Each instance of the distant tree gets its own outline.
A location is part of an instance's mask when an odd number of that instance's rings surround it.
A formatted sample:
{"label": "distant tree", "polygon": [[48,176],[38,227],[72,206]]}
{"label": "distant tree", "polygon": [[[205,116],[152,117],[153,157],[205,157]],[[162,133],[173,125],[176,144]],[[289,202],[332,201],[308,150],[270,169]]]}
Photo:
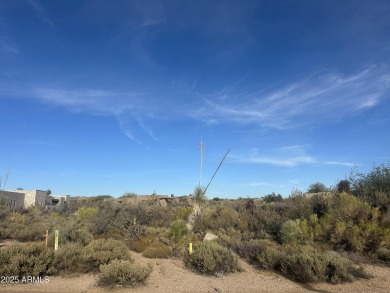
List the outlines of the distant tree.
{"label": "distant tree", "polygon": [[132,192],[127,192],[125,193],[121,196],[120,197],[120,198],[124,198],[135,197],[138,195]]}
{"label": "distant tree", "polygon": [[47,189],[46,191],[46,195],[51,195],[52,193],[51,189]]}
{"label": "distant tree", "polygon": [[21,187],[18,187],[17,190],[25,190]]}
{"label": "distant tree", "polygon": [[[112,196],[108,195],[99,195],[97,196],[90,197],[85,201],[88,202],[90,204],[97,204],[103,202],[105,198],[112,198]],[[70,201],[73,202],[73,201],[74,200]]]}
{"label": "distant tree", "polygon": [[317,182],[312,184],[309,187],[307,192],[310,193],[315,193],[324,192],[328,191],[328,189],[323,183]]}
{"label": "distant tree", "polygon": [[387,166],[383,164],[379,166],[374,166],[370,172],[366,174],[352,172],[350,176],[351,186],[352,193],[358,197],[365,200],[374,206],[384,207],[390,204],[390,161]]}
{"label": "distant tree", "polygon": [[274,202],[278,202],[283,200],[282,194],[281,196],[280,194],[276,195],[273,191],[272,193],[267,195],[263,197],[263,201],[268,202],[266,203]]}
{"label": "distant tree", "polygon": [[338,192],[342,192],[351,193],[351,184],[349,180],[340,180],[337,185],[337,190]]}

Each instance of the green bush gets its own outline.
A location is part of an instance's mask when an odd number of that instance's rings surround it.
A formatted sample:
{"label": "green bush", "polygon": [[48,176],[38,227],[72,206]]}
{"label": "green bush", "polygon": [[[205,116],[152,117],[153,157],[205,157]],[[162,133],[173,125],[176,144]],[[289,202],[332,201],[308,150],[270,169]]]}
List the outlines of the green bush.
{"label": "green bush", "polygon": [[132,250],[139,253],[143,252],[154,240],[154,237],[150,236],[147,236],[143,237],[139,238],[141,239],[134,240],[130,242],[129,247]]}
{"label": "green bush", "polygon": [[68,240],[70,241],[77,242],[83,245],[86,245],[90,243],[94,239],[92,233],[91,233],[87,230],[83,228],[79,228],[81,229],[77,229],[69,233],[69,237]]}
{"label": "green bush", "polygon": [[169,230],[168,235],[172,241],[177,242],[183,237],[188,234],[188,229],[185,221],[183,220],[176,220],[172,222]]}
{"label": "green bush", "polygon": [[9,215],[7,222],[7,226],[5,230],[5,237],[9,237],[16,240],[23,241],[30,241],[43,240],[45,233],[46,229],[41,217],[36,213],[32,211],[28,211],[25,215],[18,212],[13,213]]}
{"label": "green bush", "polygon": [[201,274],[217,275],[239,271],[238,260],[237,256],[233,254],[230,250],[222,246],[215,242],[209,241],[211,242],[204,242],[199,244],[194,247],[194,252],[186,257],[185,264],[190,268]]}
{"label": "green bush", "polygon": [[251,240],[253,241],[248,241],[240,242],[235,248],[236,253],[242,257],[247,259],[252,260],[256,259],[256,256],[264,251],[267,247],[267,245],[265,241],[259,240]]}
{"label": "green bush", "polygon": [[85,246],[86,245],[90,243],[93,239],[93,235],[86,228],[81,226],[74,218],[70,218],[68,219],[62,219],[67,221],[64,221],[60,224],[58,225],[59,235],[59,243],[62,244],[69,242],[76,242],[80,243]]}
{"label": "green bush", "polygon": [[188,206],[182,206],[177,208],[176,208],[173,214],[175,220],[182,220],[187,221],[188,217],[191,213],[193,209],[192,207]]}
{"label": "green bush", "polygon": [[272,269],[277,268],[278,265],[283,255],[283,253],[271,247],[268,247],[260,253],[255,256],[255,259],[258,267],[264,269]]}
{"label": "green bush", "polygon": [[289,220],[285,222],[284,222],[280,230],[280,241],[285,244],[288,243],[299,243],[302,241],[303,237],[303,233],[301,229],[299,224],[299,220]]}
{"label": "green bush", "polygon": [[355,268],[352,262],[333,251],[329,252],[321,253],[310,247],[302,247],[295,251],[288,251],[281,256],[276,267],[279,270],[288,277],[299,282],[316,282],[327,281],[332,283],[349,282],[356,278],[369,278],[368,274],[361,267]]}
{"label": "green bush", "polygon": [[147,278],[150,274],[153,268],[150,265],[146,266],[142,266],[134,264],[129,261],[114,260],[107,264],[100,266],[99,283],[102,285],[109,285],[116,284],[126,286],[132,286],[144,283]]}
{"label": "green bush", "polygon": [[366,174],[358,173],[351,173],[350,177],[352,193],[358,197],[365,200],[369,203],[374,206],[382,207],[386,206],[389,202],[390,198],[390,161],[387,165],[383,164],[379,166],[373,166],[373,168],[370,172]]}
{"label": "green bush", "polygon": [[125,244],[123,242],[109,238],[110,239],[101,239],[95,240],[82,249],[82,256],[85,262],[86,268],[89,271],[97,271],[102,264],[107,264],[111,261],[115,259],[122,260],[132,260],[130,256],[129,251]]}
{"label": "green bush", "polygon": [[54,265],[54,252],[41,245],[34,244],[30,246],[24,245],[13,245],[0,250],[0,275],[5,276],[18,276],[20,279],[26,276],[44,276],[54,274],[56,271]]}
{"label": "green bush", "polygon": [[330,251],[325,254],[324,259],[326,263],[326,278],[328,282],[334,283],[338,283],[348,281],[353,281],[353,267],[351,261],[341,256],[337,252]]}
{"label": "green bush", "polygon": [[80,272],[83,270],[83,260],[81,254],[83,247],[80,243],[73,242],[69,242],[59,247],[55,254],[55,266],[57,271],[62,274],[68,274]]}
{"label": "green bush", "polygon": [[222,206],[218,206],[216,207],[209,207],[205,208],[197,219],[195,223],[194,230],[195,231],[203,232],[209,230],[213,231],[217,231],[221,229],[227,230],[229,228],[233,228],[239,230],[246,227],[245,226],[241,218],[239,213],[234,209],[230,207]]}
{"label": "green bush", "polygon": [[377,250],[377,255],[378,259],[379,259],[386,262],[390,262],[390,250],[386,248],[381,248]]}
{"label": "green bush", "polygon": [[323,258],[318,255],[302,252],[300,253],[286,254],[281,257],[277,266],[283,274],[296,281],[301,282],[317,282],[325,280],[326,264]]}
{"label": "green bush", "polygon": [[156,242],[149,246],[144,250],[142,254],[144,257],[151,258],[168,258],[172,255],[172,251],[171,247],[159,242]]}

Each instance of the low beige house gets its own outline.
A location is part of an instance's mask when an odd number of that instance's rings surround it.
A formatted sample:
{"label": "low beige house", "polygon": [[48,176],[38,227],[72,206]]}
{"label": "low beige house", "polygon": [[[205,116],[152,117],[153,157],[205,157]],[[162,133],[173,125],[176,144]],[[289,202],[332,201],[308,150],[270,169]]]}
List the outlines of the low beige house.
{"label": "low beige house", "polygon": [[6,191],[2,190],[1,192],[0,190],[0,199],[1,201],[5,201],[6,206],[10,209],[16,209],[23,208],[24,206],[25,195],[22,193],[10,191]]}
{"label": "low beige house", "polygon": [[15,192],[24,194],[24,208],[28,208],[29,207],[38,205],[39,206],[45,206],[46,202],[46,195],[47,197],[46,191],[38,190],[17,190],[12,192]]}
{"label": "low beige house", "polygon": [[172,196],[162,195],[153,194],[151,195],[136,195],[127,197],[119,198],[106,198],[102,201],[107,202],[109,202],[114,204],[131,205],[136,205],[142,202],[156,202],[160,205],[162,206],[166,206],[168,202],[176,201],[178,200],[177,198]]}
{"label": "low beige house", "polygon": [[40,190],[15,190],[13,191],[0,191],[0,199],[5,200],[6,206],[11,209],[28,208],[32,206],[60,206],[69,203],[70,199],[69,195],[64,196],[60,195],[47,195],[46,191]]}

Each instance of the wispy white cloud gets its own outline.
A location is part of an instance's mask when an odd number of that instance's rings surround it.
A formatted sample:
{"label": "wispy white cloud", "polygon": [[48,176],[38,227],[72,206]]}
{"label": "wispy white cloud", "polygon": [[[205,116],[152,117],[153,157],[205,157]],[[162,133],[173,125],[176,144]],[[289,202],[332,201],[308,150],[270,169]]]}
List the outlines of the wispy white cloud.
{"label": "wispy white cloud", "polygon": [[134,128],[140,128],[156,141],[158,141],[158,139],[144,121],[144,116],[147,117],[147,112],[152,110],[149,106],[149,102],[144,93],[128,92],[119,92],[100,90],[68,90],[60,88],[45,88],[39,87],[31,90],[30,94],[34,98],[51,105],[63,107],[74,112],[81,112],[93,115],[98,115],[114,117],[116,119],[121,130],[127,137],[141,145],[144,145],[138,137],[134,133]]}
{"label": "wispy white cloud", "polygon": [[136,0],[136,6],[142,17],[141,27],[146,27],[163,24],[165,22],[166,18],[165,16],[163,3],[159,0],[144,0],[140,1]]}
{"label": "wispy white cloud", "polygon": [[301,165],[309,164],[314,165],[336,165],[340,166],[353,167],[360,164],[338,161],[326,161],[320,160],[309,154],[310,147],[307,145],[293,145],[290,146],[278,148],[271,150],[266,150],[262,151],[256,148],[244,154],[236,155],[234,154],[230,156],[232,162],[241,163],[258,164],[262,164],[278,166],[283,167],[295,167]]}
{"label": "wispy white cloud", "polygon": [[138,93],[126,93],[98,90],[69,90],[61,88],[46,88],[38,87],[31,90],[33,97],[47,103],[59,106],[62,106],[76,112],[87,112],[104,115],[120,115],[137,107],[138,99],[142,94]]}
{"label": "wispy white cloud", "polygon": [[47,12],[38,0],[28,0],[27,2],[34,10],[39,18],[46,24],[53,29],[57,29],[56,25],[55,24]]}
{"label": "wispy white cloud", "polygon": [[19,54],[19,48],[14,44],[8,40],[7,41],[4,37],[0,37],[0,53],[7,54]]}
{"label": "wispy white cloud", "polygon": [[360,165],[360,164],[346,162],[330,161],[324,161],[326,162],[322,162],[322,164],[329,165],[337,165],[341,166],[354,167]]}
{"label": "wispy white cloud", "polygon": [[231,161],[240,163],[261,164],[266,164],[279,166],[286,167],[294,167],[298,165],[305,164],[310,164],[315,163],[314,158],[307,154],[306,147],[304,146],[295,145],[293,146],[284,147],[270,151],[263,151],[261,152],[256,148],[244,155],[230,155]]}
{"label": "wispy white cloud", "polygon": [[252,182],[248,184],[249,186],[254,187],[265,186],[269,186],[273,185],[273,184],[265,182]]}
{"label": "wispy white cloud", "polygon": [[58,145],[52,142],[43,140],[21,140],[16,142],[19,144],[26,145],[48,146],[58,146]]}
{"label": "wispy white cloud", "polygon": [[[349,75],[332,73],[319,75],[315,74],[299,82],[292,83],[277,90],[267,92],[261,89],[250,92],[245,92],[245,78],[241,78],[233,87],[225,87],[216,95],[201,95],[193,89],[186,88],[182,85],[175,85],[150,87],[146,84],[135,90],[120,91],[83,88],[79,89],[54,86],[15,86],[11,88],[0,88],[3,93],[9,96],[29,97],[48,104],[66,108],[71,111],[112,117],[116,119],[120,128],[126,136],[141,144],[140,134],[144,133],[155,141],[159,141],[159,135],[154,132],[151,122],[155,122],[159,119],[194,119],[203,121],[210,127],[225,123],[250,124],[262,127],[285,129],[302,125],[309,125],[317,123],[332,123],[337,119],[352,115],[379,105],[384,99],[389,97],[390,82],[388,82],[389,68],[386,64],[367,68],[358,73]],[[253,154],[238,159],[250,163],[264,163],[282,166],[295,166],[301,164],[310,164],[315,162],[314,158],[301,149],[295,148],[275,151],[267,154]]]}
{"label": "wispy white cloud", "polygon": [[390,86],[389,79],[389,66],[383,65],[373,65],[357,73],[348,75],[339,73],[317,74],[309,77],[302,81],[293,83],[282,88],[265,94],[260,92],[242,93],[238,89],[228,97],[224,94],[223,99],[220,99],[218,94],[214,96],[210,95],[206,97],[205,105],[192,113],[194,117],[206,121],[230,122],[244,124],[258,124],[266,127],[284,129],[296,126],[329,121],[352,115],[375,106],[388,96]]}

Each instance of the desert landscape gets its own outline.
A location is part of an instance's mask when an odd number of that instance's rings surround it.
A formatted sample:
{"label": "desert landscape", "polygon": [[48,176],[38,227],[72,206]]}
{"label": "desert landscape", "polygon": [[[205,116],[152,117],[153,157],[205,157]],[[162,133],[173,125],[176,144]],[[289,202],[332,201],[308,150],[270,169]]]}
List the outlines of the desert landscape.
{"label": "desert landscape", "polygon": [[132,292],[136,293],[159,292],[165,293],[176,292],[211,292],[232,292],[253,293],[257,292],[276,293],[280,292],[293,293],[309,292],[336,293],[336,292],[387,293],[390,286],[390,270],[387,266],[373,265],[366,265],[365,267],[369,273],[373,275],[372,279],[356,281],[352,283],[338,284],[316,283],[300,284],[292,281],[274,272],[257,270],[253,266],[242,260],[241,259],[239,265],[243,268],[243,272],[218,277],[212,276],[204,276],[193,273],[186,268],[181,260],[169,259],[171,260],[164,259],[152,260],[142,257],[140,254],[132,253],[137,262],[142,263],[152,263],[154,268],[149,278],[144,285],[131,288],[125,288],[121,286],[101,287],[97,286],[98,278],[92,274],[85,274],[75,277],[62,277],[58,276],[50,277],[49,283],[39,284],[0,284],[0,292],[53,292],[94,293],[115,292],[119,293]]}

